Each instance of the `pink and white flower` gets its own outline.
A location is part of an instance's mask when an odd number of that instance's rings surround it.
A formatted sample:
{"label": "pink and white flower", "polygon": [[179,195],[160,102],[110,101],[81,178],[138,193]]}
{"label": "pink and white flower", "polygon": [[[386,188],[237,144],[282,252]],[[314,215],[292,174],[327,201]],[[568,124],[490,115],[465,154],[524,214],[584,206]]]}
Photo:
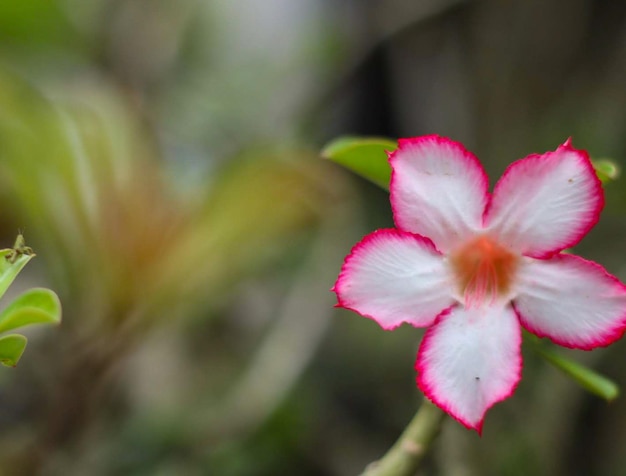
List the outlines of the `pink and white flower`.
{"label": "pink and white flower", "polygon": [[388,155],[392,170],[390,197],[396,229],[383,229],[366,236],[347,256],[333,290],[338,296],[338,306],[350,309],[376,321],[383,329],[390,330],[406,322],[416,327],[428,327],[416,357],[417,384],[427,397],[464,425],[481,433],[485,412],[496,403],[512,395],[521,377],[521,328],[566,347],[588,350],[620,339],[626,328],[626,287],[600,265],[561,251],[577,244],[596,223],[604,203],[602,188],[586,152],[573,148],[569,139],[555,151],[529,156],[510,165],[490,194],[487,175],[476,157],[459,143],[433,135],[400,140],[398,149]]}

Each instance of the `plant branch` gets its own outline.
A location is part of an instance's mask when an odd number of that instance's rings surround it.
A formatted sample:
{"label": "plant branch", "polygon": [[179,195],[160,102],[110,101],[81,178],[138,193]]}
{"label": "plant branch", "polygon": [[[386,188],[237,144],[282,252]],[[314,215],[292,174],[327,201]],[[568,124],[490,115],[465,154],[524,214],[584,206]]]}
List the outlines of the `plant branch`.
{"label": "plant branch", "polygon": [[424,458],[428,452],[431,444],[439,433],[445,415],[446,414],[425,398],[422,404],[413,418],[398,440],[380,460],[370,464],[360,476],[414,476]]}

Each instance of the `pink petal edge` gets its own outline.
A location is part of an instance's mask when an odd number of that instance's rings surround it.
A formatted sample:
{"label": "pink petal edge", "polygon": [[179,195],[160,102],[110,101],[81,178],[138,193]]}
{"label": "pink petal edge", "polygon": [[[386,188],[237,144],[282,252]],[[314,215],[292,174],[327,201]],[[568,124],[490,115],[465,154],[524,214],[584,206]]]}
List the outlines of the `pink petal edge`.
{"label": "pink petal edge", "polygon": [[[466,148],[462,143],[440,135],[432,134],[409,138],[398,138],[398,148],[393,151],[387,151],[388,159],[391,165],[394,155],[405,146],[418,146],[425,142],[436,142],[437,144],[451,146],[459,151],[467,162],[469,167],[475,168],[480,172],[483,184],[488,199],[490,195],[488,191],[489,187],[489,178],[483,166],[478,157]],[[390,188],[394,173],[392,167],[392,172]]]}
{"label": "pink petal edge", "polygon": [[[480,186],[483,190],[484,196],[484,207],[490,202],[489,183],[489,178],[479,159],[461,143],[445,137],[434,134],[411,138],[402,138],[398,139],[398,148],[392,152],[387,152],[388,160],[392,169],[390,183],[390,202],[395,224],[398,229],[414,233],[416,232],[411,229],[411,225],[403,219],[404,213],[401,213],[400,206],[395,191],[397,188],[398,177],[394,163],[407,148],[424,146],[426,147],[431,143],[453,149],[463,160],[468,171],[472,171],[468,175],[477,173],[480,181]],[[437,243],[434,236],[429,236],[426,232],[424,235],[432,239]],[[484,208],[481,215],[484,216]]]}
{"label": "pink petal edge", "polygon": [[379,229],[367,235],[360,241],[352,247],[345,259],[338,277],[335,283],[330,290],[336,294],[338,302],[333,306],[336,308],[343,308],[354,312],[364,317],[375,321],[384,330],[391,331],[401,326],[404,322],[390,326],[385,326],[380,323],[378,318],[370,314],[364,313],[349,304],[341,297],[342,291],[346,278],[348,272],[347,268],[351,259],[357,255],[359,251],[380,235],[384,235],[404,237],[408,236],[425,245],[437,254],[441,254],[434,244],[429,238],[392,228],[388,229]]}
{"label": "pink petal edge", "polygon": [[454,412],[449,406],[442,402],[439,402],[436,396],[436,392],[431,386],[423,377],[424,373],[423,369],[421,356],[430,344],[429,342],[434,332],[433,330],[436,324],[450,313],[453,307],[443,310],[437,317],[434,324],[426,330],[418,351],[417,358],[413,367],[417,373],[416,378],[416,382],[418,387],[430,401],[452,417],[468,429],[476,431],[480,437],[482,434],[484,422],[487,412],[496,404],[512,396],[517,388],[522,377],[523,360],[521,356],[521,350],[522,336],[520,331],[517,344],[519,351],[519,365],[517,369],[515,382],[508,391],[497,397],[485,410],[482,417],[476,425],[473,425]]}
{"label": "pink petal edge", "polygon": [[525,162],[538,159],[549,160],[552,155],[564,150],[576,153],[579,157],[582,163],[589,173],[589,177],[595,185],[595,190],[594,197],[596,201],[594,211],[588,219],[584,221],[579,229],[573,231],[571,235],[556,247],[537,254],[528,254],[528,256],[539,259],[545,259],[555,255],[563,250],[574,246],[579,243],[586,234],[596,225],[599,220],[601,212],[605,204],[605,199],[601,182],[596,173],[587,150],[577,149],[572,146],[572,138],[570,137],[554,151],[549,151],[542,154],[531,154],[510,164],[497,182],[487,204],[483,217],[483,222],[486,223],[488,217],[492,207],[493,200],[499,190],[504,182],[505,177],[511,175],[519,165]]}
{"label": "pink petal edge", "polygon": [[[518,310],[514,299],[511,304],[520,321],[520,324],[528,331],[540,338],[547,338],[556,344],[566,348],[589,351],[599,347],[605,347],[613,343],[623,337],[626,332],[626,312],[620,318],[617,325],[605,334],[593,340],[588,344],[573,344],[556,336],[551,336],[541,331],[529,323],[522,313]],[[553,256],[552,259],[573,259],[584,263],[607,279],[611,281],[617,291],[626,295],[626,286],[615,276],[607,272],[603,266],[593,261],[585,259],[577,255],[564,254]]]}

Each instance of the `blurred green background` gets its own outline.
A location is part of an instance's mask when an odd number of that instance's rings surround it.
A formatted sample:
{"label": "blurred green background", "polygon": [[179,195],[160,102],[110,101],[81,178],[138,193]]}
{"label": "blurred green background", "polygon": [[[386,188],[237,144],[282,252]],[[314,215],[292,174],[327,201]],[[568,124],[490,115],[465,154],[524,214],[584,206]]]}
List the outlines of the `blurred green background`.
{"label": "blurred green background", "polygon": [[[319,150],[332,138],[345,134],[399,137],[436,133],[461,141],[485,162],[493,182],[510,162],[531,153],[554,149],[568,137],[595,158],[610,157],[622,165],[626,152],[626,3],[584,0],[472,1],[342,0],[6,0],[0,4],[0,242],[9,248],[19,227],[38,254],[9,292],[43,284],[59,292],[65,313],[60,328],[29,329],[29,346],[17,369],[0,369],[0,476],[198,475],[241,476],[357,474],[391,445],[420,404],[412,363],[423,331],[404,326],[391,334],[347,311],[335,310],[331,288],[346,252],[366,232],[393,225],[386,193],[319,157]],[[626,398],[608,404],[588,394],[533,353],[526,352],[524,377],[515,395],[488,412],[483,438],[448,420],[423,475],[626,475]],[[607,205],[600,223],[575,250],[626,280],[626,180],[606,185]],[[604,350],[562,353],[596,368],[626,387],[626,342]]]}

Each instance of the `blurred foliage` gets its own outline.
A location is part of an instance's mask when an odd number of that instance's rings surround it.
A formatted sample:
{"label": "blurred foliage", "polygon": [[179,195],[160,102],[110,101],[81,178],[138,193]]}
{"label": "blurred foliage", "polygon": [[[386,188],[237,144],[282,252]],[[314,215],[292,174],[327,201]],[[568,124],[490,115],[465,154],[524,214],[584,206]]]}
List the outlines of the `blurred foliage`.
{"label": "blurred foliage", "polygon": [[[127,83],[117,86],[79,77],[73,86],[55,85],[52,77],[24,80],[34,72],[31,55],[0,71],[0,162],[2,199],[12,204],[5,219],[26,227],[45,264],[45,274],[59,291],[67,313],[64,325],[52,338],[40,338],[41,355],[23,366],[15,397],[30,388],[20,405],[27,412],[0,436],[5,444],[0,452],[0,467],[9,465],[13,474],[153,473],[174,464],[167,455],[147,453],[124,470],[112,466],[113,461],[124,461],[129,441],[112,439],[111,446],[95,440],[107,455],[91,455],[99,464],[90,468],[90,457],[73,458],[71,451],[76,445],[90,445],[92,429],[115,422],[121,426],[131,411],[151,421],[164,411],[159,395],[168,394],[177,403],[166,410],[180,420],[171,430],[177,435],[193,421],[193,429],[181,432],[194,457],[181,471],[200,472],[204,450],[195,448],[211,431],[211,423],[216,417],[212,407],[239,395],[233,378],[235,367],[247,362],[234,359],[224,375],[224,360],[236,358],[225,348],[213,357],[210,350],[222,347],[221,319],[238,299],[239,285],[264,287],[263,270],[273,269],[275,285],[285,288],[313,245],[323,238],[321,259],[329,248],[335,263],[340,257],[333,230],[346,221],[346,208],[337,202],[348,197],[338,176],[318,161],[316,154],[300,146],[248,144],[217,169],[190,164],[192,176],[164,156],[155,124],[146,123],[148,112]],[[325,326],[332,303],[327,287],[328,274],[317,288],[307,314],[321,312],[311,323],[273,327],[270,315],[246,332],[244,323],[226,325],[236,333],[268,334],[267,340],[282,338],[283,343],[305,338],[311,350],[282,370],[280,362],[264,370],[264,382],[276,389],[265,403],[253,405],[254,421],[242,421],[244,429],[260,424],[283,399],[310,358]],[[5,32],[19,43],[4,46],[21,52],[29,39],[42,56],[70,20],[61,4],[47,4],[36,23],[31,19],[31,5],[6,12],[16,32],[22,28],[26,36]],[[177,384],[159,383],[156,396],[152,387],[144,397],[142,376],[157,363],[155,378],[169,365],[180,377]],[[34,320],[10,307],[1,315],[6,329]],[[41,292],[21,295],[15,302],[45,308]],[[132,362],[142,353],[155,350],[159,358],[133,368]],[[18,352],[22,341],[15,336],[4,337],[4,348]],[[227,421],[242,409],[236,406],[218,414]],[[5,415],[18,411],[17,402],[9,396]],[[161,337],[171,353],[150,341],[153,334]],[[253,352],[249,366],[263,358],[262,345],[258,356]],[[188,340],[198,347],[198,353],[187,353]],[[40,43],[27,33],[39,27]],[[129,7],[121,1],[117,7],[123,12]],[[291,307],[282,321],[293,318]],[[319,263],[308,266],[307,276]],[[55,359],[43,357],[53,350]],[[15,263],[22,266],[26,255]]]}
{"label": "blurred foliage", "polygon": [[[547,150],[572,134],[576,145],[623,168],[625,117],[623,34],[626,10],[619,2],[500,2],[436,1],[252,2],[242,9],[240,3],[151,0],[32,0],[0,4],[0,197],[5,205],[0,221],[0,234],[8,243],[22,226],[39,257],[24,270],[15,286],[58,289],[64,311],[64,325],[45,332],[28,328],[29,347],[18,368],[1,373],[0,474],[30,475],[354,475],[389,448],[419,403],[412,365],[421,332],[410,327],[383,334],[373,323],[334,309],[330,289],[345,253],[367,230],[391,225],[387,196],[371,184],[354,179],[316,153],[324,142],[339,135],[401,137],[437,132],[463,142],[487,163],[489,173],[496,178],[507,164],[532,150]],[[559,474],[612,475],[625,465],[626,407],[618,397],[609,407],[585,394],[529,351],[522,381],[514,397],[490,410],[482,440],[454,424],[447,425],[424,474],[469,475]],[[606,184],[607,213],[578,251],[625,278],[626,189],[618,182]],[[564,355],[626,383],[622,343],[605,350]],[[342,155],[354,157],[353,145],[342,143]],[[609,177],[615,173],[603,165],[597,168]]]}
{"label": "blurred foliage", "polygon": [[[14,214],[40,241],[41,254],[48,260],[48,271],[66,303],[67,318],[62,332],[52,345],[58,348],[54,362],[59,385],[49,389],[52,406],[63,404],[71,411],[71,416],[53,410],[42,445],[69,443],[89,424],[90,406],[99,400],[91,394],[108,380],[107,376],[141,340],[150,327],[167,324],[172,318],[216,309],[232,299],[236,284],[285,254],[285,245],[307,231],[312,232],[335,214],[328,209],[332,200],[343,192],[330,182],[315,156],[294,148],[276,152],[261,148],[244,155],[212,177],[212,186],[177,193],[168,185],[156,159],[158,152],[149,145],[141,128],[113,95],[96,91],[75,91],[71,103],[51,102],[7,72],[0,79],[0,140],[3,144],[2,171],[5,199],[15,201]],[[30,449],[24,459],[12,462],[27,475],[48,462],[32,458]],[[79,96],[85,104],[75,103]]]}

